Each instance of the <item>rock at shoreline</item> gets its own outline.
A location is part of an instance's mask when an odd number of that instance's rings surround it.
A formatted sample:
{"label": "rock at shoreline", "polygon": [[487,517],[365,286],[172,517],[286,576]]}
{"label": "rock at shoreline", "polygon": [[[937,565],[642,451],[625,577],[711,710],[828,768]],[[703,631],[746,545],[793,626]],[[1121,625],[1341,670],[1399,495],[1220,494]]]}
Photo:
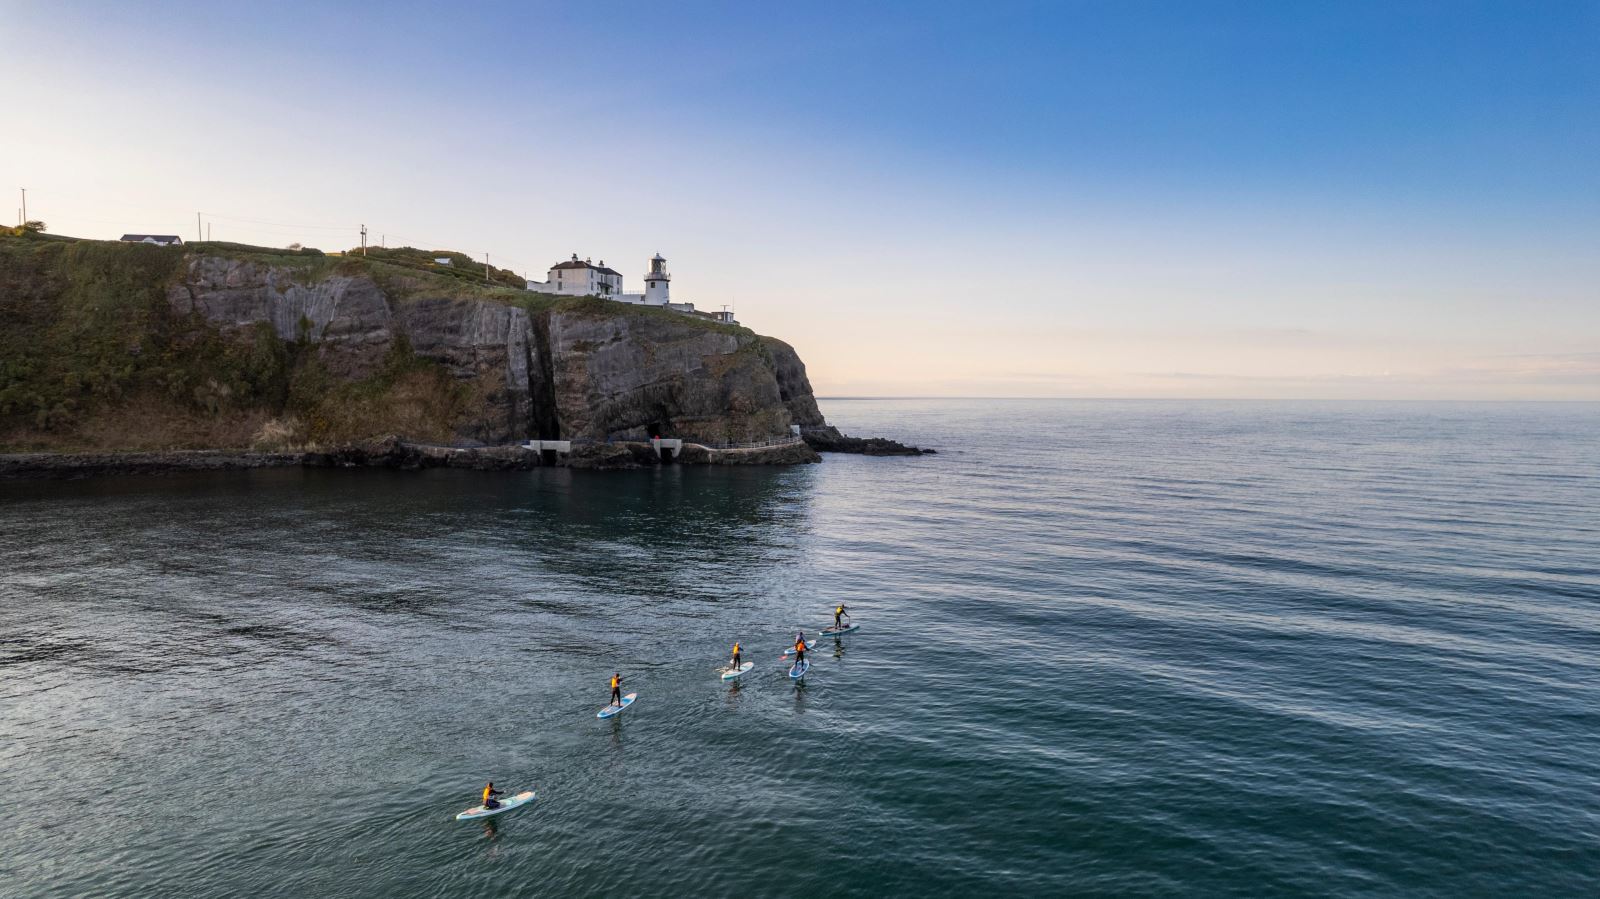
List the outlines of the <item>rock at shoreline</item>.
{"label": "rock at shoreline", "polygon": [[936,454],[936,450],[906,445],[886,438],[861,438],[845,435],[832,425],[818,428],[807,428],[804,433],[805,443],[818,452],[852,453],[873,456],[911,456]]}

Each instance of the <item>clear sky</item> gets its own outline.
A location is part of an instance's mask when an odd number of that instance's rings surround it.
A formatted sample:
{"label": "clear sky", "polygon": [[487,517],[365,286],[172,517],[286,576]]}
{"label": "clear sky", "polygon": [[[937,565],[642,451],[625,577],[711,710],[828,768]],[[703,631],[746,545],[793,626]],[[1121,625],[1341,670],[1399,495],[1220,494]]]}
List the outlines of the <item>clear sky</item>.
{"label": "clear sky", "polygon": [[730,303],[745,324],[795,344],[820,395],[902,395],[1600,399],[1600,2],[1165,2],[726,4],[627,2],[541,4],[149,3],[0,0],[0,186],[58,233],[111,238],[125,231],[193,233],[201,210],[218,240],[350,248],[364,222],[375,240],[463,250],[534,275],[573,252],[609,262],[638,290],[651,253],[668,256],[675,296],[711,310]]}

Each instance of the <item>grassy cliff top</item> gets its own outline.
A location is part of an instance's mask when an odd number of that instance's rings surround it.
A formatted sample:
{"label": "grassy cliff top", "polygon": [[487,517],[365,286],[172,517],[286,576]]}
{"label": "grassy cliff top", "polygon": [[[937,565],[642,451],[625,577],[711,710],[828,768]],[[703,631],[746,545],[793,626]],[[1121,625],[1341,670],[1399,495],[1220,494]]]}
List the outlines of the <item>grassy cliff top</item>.
{"label": "grassy cliff top", "polygon": [[[410,248],[368,248],[365,256],[356,251],[332,255],[313,248],[293,249],[264,247],[226,242],[196,242],[174,247],[83,239],[36,233],[17,235],[0,230],[0,266],[11,269],[26,256],[36,257],[23,269],[57,268],[45,258],[63,254],[58,262],[72,268],[75,258],[93,258],[93,265],[114,279],[137,271],[149,277],[153,267],[169,269],[168,279],[179,277],[179,261],[188,256],[212,256],[300,270],[309,282],[335,275],[372,278],[395,301],[441,296],[494,302],[520,307],[531,313],[555,311],[601,318],[622,316],[651,319],[727,334],[757,336],[750,329],[661,308],[621,303],[598,297],[577,297],[527,291],[524,279],[507,269],[490,269],[488,282],[484,280],[484,265],[459,252]],[[448,266],[434,262],[440,257],[452,260]]]}

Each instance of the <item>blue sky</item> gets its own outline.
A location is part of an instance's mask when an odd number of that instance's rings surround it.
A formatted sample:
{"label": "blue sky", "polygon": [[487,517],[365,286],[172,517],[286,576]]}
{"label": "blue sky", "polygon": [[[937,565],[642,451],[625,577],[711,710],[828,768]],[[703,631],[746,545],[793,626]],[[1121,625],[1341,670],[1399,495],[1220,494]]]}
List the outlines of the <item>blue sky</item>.
{"label": "blue sky", "polygon": [[676,295],[710,309],[731,303],[747,324],[795,343],[823,394],[1600,399],[1600,3],[1503,3],[577,4],[347,5],[0,3],[0,52],[12,74],[1,83],[0,188],[29,187],[30,212],[63,233],[112,238],[124,230],[193,230],[194,212],[205,211],[218,239],[350,247],[362,222],[387,240],[463,249],[535,274],[571,252],[608,260],[636,288],[650,253],[669,256]]}

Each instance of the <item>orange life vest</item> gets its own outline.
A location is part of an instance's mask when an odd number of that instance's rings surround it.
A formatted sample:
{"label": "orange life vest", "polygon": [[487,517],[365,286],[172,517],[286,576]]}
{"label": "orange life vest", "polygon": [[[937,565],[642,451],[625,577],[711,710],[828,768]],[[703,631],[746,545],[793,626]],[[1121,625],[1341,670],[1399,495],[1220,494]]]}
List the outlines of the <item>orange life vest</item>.
{"label": "orange life vest", "polygon": [[610,687],[614,690],[618,688],[620,684],[620,680],[619,677],[614,675],[610,682]]}

